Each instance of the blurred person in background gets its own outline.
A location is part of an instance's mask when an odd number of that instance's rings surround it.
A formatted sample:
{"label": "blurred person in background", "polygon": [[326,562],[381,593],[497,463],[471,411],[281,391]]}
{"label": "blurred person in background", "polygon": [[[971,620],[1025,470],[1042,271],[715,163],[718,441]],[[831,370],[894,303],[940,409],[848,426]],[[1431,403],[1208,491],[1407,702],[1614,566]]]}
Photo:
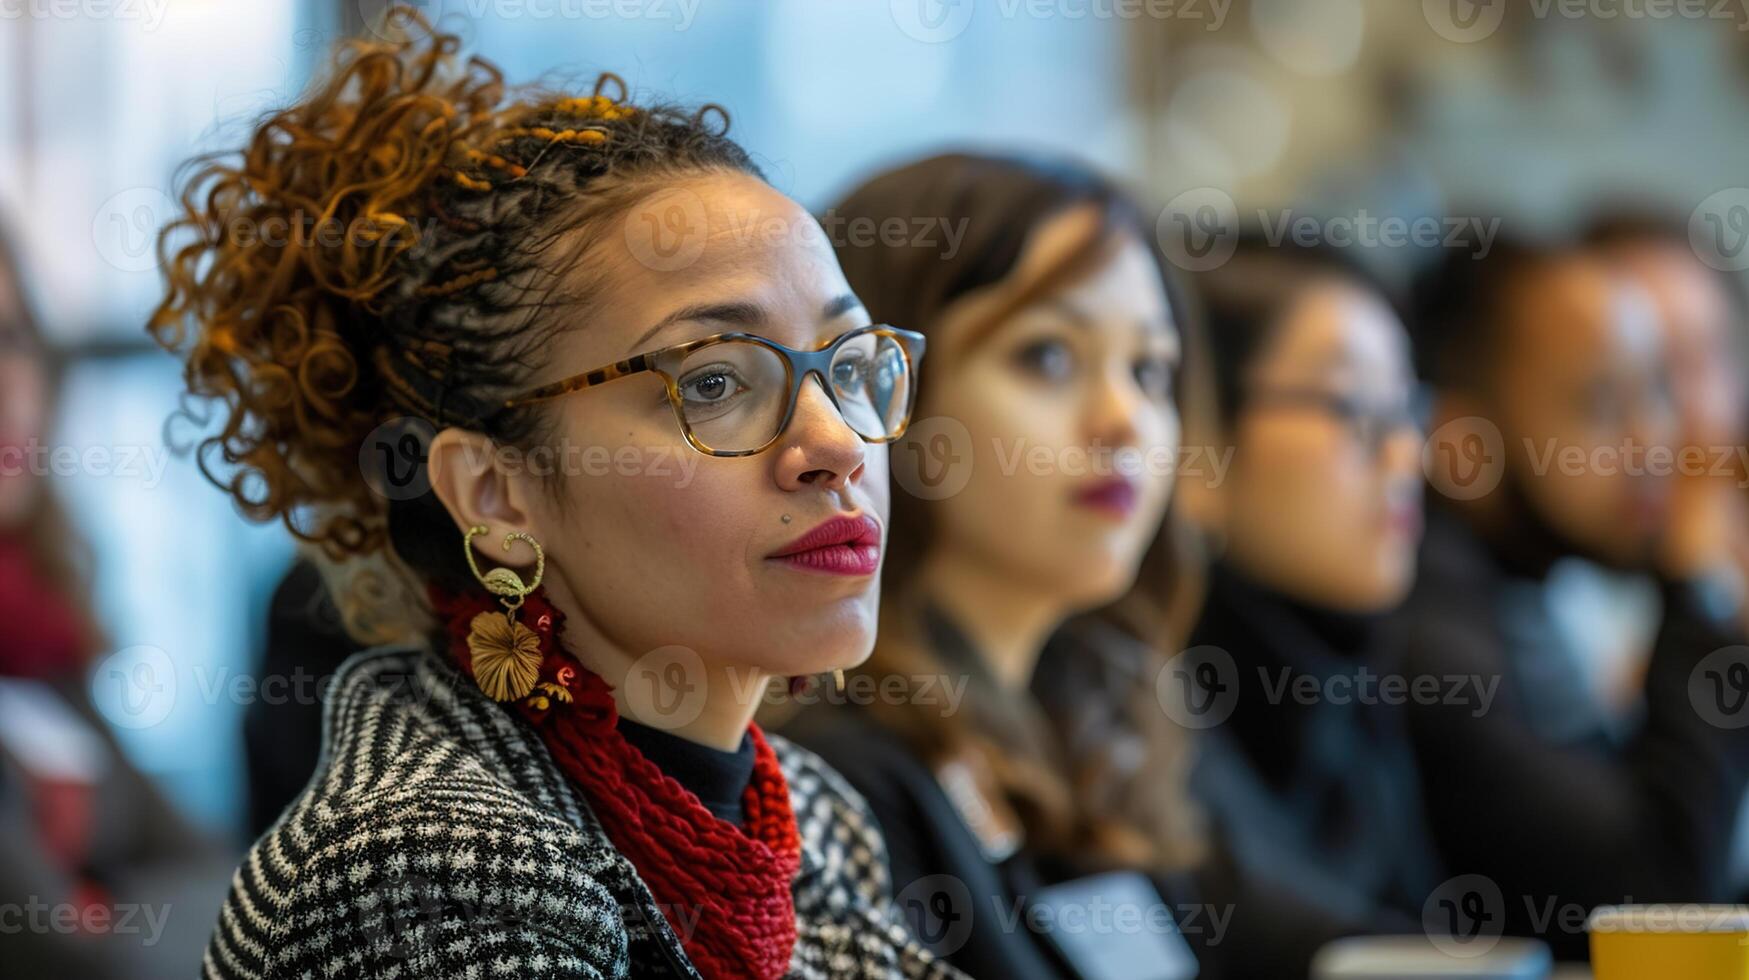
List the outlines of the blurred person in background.
{"label": "blurred person in background", "polygon": [[1644,290],[1655,306],[1676,415],[1678,449],[1691,452],[1690,462],[1674,473],[1667,533],[1661,546],[1674,564],[1701,569],[1700,582],[1722,589],[1713,602],[1740,615],[1749,608],[1742,600],[1749,574],[1749,501],[1743,490],[1749,473],[1739,449],[1749,443],[1749,400],[1743,342],[1744,296],[1735,277],[1709,267],[1695,252],[1684,224],[1626,212],[1597,219],[1583,238]]}
{"label": "blurred person in background", "polygon": [[[1189,277],[1207,334],[1222,444],[1233,451],[1224,480],[1188,480],[1180,489],[1185,510],[1212,539],[1207,598],[1182,656],[1210,709],[1192,785],[1221,839],[1248,873],[1269,876],[1284,892],[1356,932],[1419,933],[1421,904],[1441,879],[1399,710],[1364,693],[1377,690],[1386,618],[1410,589],[1421,525],[1420,433],[1411,411],[1414,378],[1406,331],[1390,303],[1365,270],[1332,247],[1267,241],[1260,232],[1246,231],[1225,263]],[[1280,941],[1307,949],[1318,936],[1283,930]]]}
{"label": "blurred person in background", "polygon": [[[975,976],[1052,977],[1273,976],[1303,973],[1310,950],[1342,929],[1238,877],[1232,861],[1211,850],[1186,788],[1194,741],[1161,705],[1156,680],[1197,599],[1201,568],[1193,540],[1168,510],[1181,465],[1181,428],[1197,426],[1199,378],[1185,375],[1185,355],[1196,346],[1152,239],[1152,223],[1118,187],[1076,164],[1022,156],[943,154],[874,176],[829,210],[846,274],[875,315],[913,324],[931,338],[931,366],[919,389],[919,427],[897,448],[890,566],[876,651],[837,700],[825,694],[784,729],[831,760],[866,797],[884,829],[901,906],[924,941]],[[853,229],[932,218],[965,230],[955,248],[857,241]],[[1198,962],[1191,962],[1168,921],[1130,934],[1073,929],[1069,915],[1106,903],[1152,922],[1171,915]],[[863,696],[895,684],[904,696]],[[1217,463],[1198,458],[1196,472],[1205,478]],[[959,684],[959,701],[938,693]]]}
{"label": "blurred person in background", "polygon": [[[1499,680],[1491,705],[1448,696],[1410,703],[1411,731],[1432,826],[1450,871],[1484,876],[1504,897],[1504,909],[1487,909],[1511,933],[1542,935],[1565,957],[1584,956],[1587,938],[1564,910],[1621,902],[1702,902],[1726,899],[1731,836],[1749,769],[1749,731],[1733,730],[1690,692],[1703,658],[1743,640],[1740,619],[1710,579],[1727,546],[1713,522],[1721,515],[1706,496],[1683,493],[1650,453],[1673,450],[1684,437],[1683,415],[1673,392],[1666,342],[1687,327],[1660,324],[1660,306],[1674,314],[1673,293],[1658,302],[1642,275],[1580,247],[1502,242],[1484,259],[1456,254],[1427,273],[1416,289],[1414,324],[1424,377],[1433,388],[1429,475],[1435,489],[1416,589],[1400,615],[1402,668],[1410,678],[1435,677],[1443,690],[1462,677]],[[1642,716],[1623,733],[1593,690],[1581,651],[1555,620],[1547,579],[1564,558],[1653,576],[1663,609],[1644,679]]]}
{"label": "blurred person in background", "polygon": [[[1707,570],[1700,580],[1717,612],[1735,611],[1739,621],[1749,628],[1749,602],[1744,602],[1749,576],[1749,473],[1741,453],[1749,442],[1749,400],[1745,380],[1749,367],[1744,356],[1745,297],[1738,277],[1712,268],[1697,256],[1685,225],[1648,211],[1609,212],[1595,221],[1583,238],[1645,288],[1657,306],[1680,431],[1678,445],[1695,451],[1695,465],[1676,472],[1671,504],[1673,513],[1688,510],[1695,516],[1672,519],[1667,549],[1697,553],[1695,563]],[[1650,650],[1641,645],[1604,688],[1611,707],[1627,706],[1633,724]],[[1749,887],[1749,805],[1740,809],[1730,874],[1739,899]]]}
{"label": "blurred person in background", "polygon": [[[900,926],[887,892],[881,837],[853,792],[816,758],[751,722],[767,679],[851,667],[873,646],[887,492],[886,443],[905,430],[923,338],[871,323],[807,212],[771,187],[712,106],[693,111],[629,97],[617,76],[601,75],[592,94],[506,86],[498,68],[406,6],[387,21],[401,40],[342,42],[306,94],[256,123],[244,148],[199,157],[160,241],[168,287],[148,326],[152,338],[185,359],[190,392],[219,402],[200,460],[222,454],[234,469],[207,472],[257,520],[279,520],[328,559],[349,634],[383,643],[348,659],[329,689],[321,764],[303,792],[239,864],[202,966],[205,977],[516,975],[520,977],[953,977]],[[428,425],[408,459],[425,483],[377,484],[360,461],[381,425]],[[302,225],[316,213],[333,218],[311,244],[244,231]],[[576,452],[593,447],[646,463],[604,472],[578,469]],[[691,655],[645,671],[648,653]],[[794,233],[747,237],[772,221]],[[639,238],[656,225],[680,240]]]}
{"label": "blurred person in background", "polygon": [[0,235],[0,903],[4,953],[0,973],[23,977],[183,977],[197,957],[205,919],[222,896],[223,868],[153,784],[130,762],[89,697],[88,675],[107,643],[88,605],[93,556],[37,465],[48,450],[61,371],[39,330],[17,259]]}
{"label": "blurred person in background", "polygon": [[[998,909],[1027,913],[1076,893],[1055,887],[1103,869],[1182,871],[1201,857],[1200,830],[1181,792],[1189,743],[1149,701],[1152,686],[1129,672],[1144,661],[1119,647],[1161,645],[1176,581],[1173,540],[1162,524],[1173,486],[1169,467],[1119,469],[1179,446],[1177,384],[1183,342],[1141,212],[1115,186],[1076,165],[1027,158],[952,154],[921,160],[870,178],[827,212],[846,231],[835,244],[847,277],[874,316],[912,325],[930,338],[932,367],[919,388],[918,431],[897,446],[889,563],[875,653],[847,682],[904,680],[907,696],[810,707],[784,729],[838,767],[869,802],[887,837],[894,882],[914,930],[973,976],[1087,976],[1053,930],[1002,927]],[[1114,667],[1105,696],[1124,718],[1095,756],[1076,755],[1059,739],[1032,689],[1041,653],[1052,642],[1068,643]],[[958,247],[857,241],[849,232],[923,215],[964,230]],[[1130,961],[1158,967],[1189,955],[1168,922],[1164,932],[1138,935]],[[1134,598],[1128,623],[1094,613],[1128,594]],[[1139,891],[1155,904],[1170,900],[1142,875]],[[927,678],[951,693],[958,685],[960,703],[929,695]],[[1023,465],[1027,452],[1048,452],[1042,471]]]}

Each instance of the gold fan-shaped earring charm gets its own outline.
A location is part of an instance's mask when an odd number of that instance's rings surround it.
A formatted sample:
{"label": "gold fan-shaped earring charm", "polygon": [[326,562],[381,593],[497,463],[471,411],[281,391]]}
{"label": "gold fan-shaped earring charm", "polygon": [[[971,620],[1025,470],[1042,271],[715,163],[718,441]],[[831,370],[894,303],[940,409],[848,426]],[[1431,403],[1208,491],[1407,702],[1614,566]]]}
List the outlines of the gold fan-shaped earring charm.
{"label": "gold fan-shaped earring charm", "polygon": [[524,539],[534,548],[537,560],[533,581],[525,584],[515,570],[500,566],[482,575],[475,562],[471,545],[472,537],[489,530],[485,525],[475,525],[464,535],[464,547],[469,566],[475,576],[490,593],[499,596],[504,612],[480,612],[471,621],[467,641],[476,682],[487,696],[497,701],[519,700],[529,694],[539,679],[539,669],[543,658],[538,634],[518,621],[517,613],[527,595],[539,586],[544,570],[544,553],[538,543],[525,532],[511,532],[504,540],[504,549],[509,550],[516,538]]}
{"label": "gold fan-shaped earring charm", "polygon": [[480,612],[472,619],[467,642],[472,658],[474,676],[482,691],[497,702],[517,700],[530,693],[538,680],[542,657],[538,634],[514,619],[514,613]]}

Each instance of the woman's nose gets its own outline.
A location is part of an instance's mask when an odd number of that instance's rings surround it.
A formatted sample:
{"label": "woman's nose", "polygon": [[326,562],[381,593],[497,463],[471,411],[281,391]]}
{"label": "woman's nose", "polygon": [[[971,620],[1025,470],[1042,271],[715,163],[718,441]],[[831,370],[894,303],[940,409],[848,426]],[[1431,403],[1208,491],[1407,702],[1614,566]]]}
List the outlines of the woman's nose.
{"label": "woman's nose", "polygon": [[784,434],[777,460],[776,480],[784,490],[800,490],[806,485],[839,490],[861,477],[868,445],[847,423],[824,389],[817,375],[810,374],[803,382],[789,427]]}
{"label": "woman's nose", "polygon": [[1104,371],[1094,383],[1086,409],[1086,423],[1090,439],[1097,443],[1118,446],[1134,445],[1139,439],[1138,415],[1147,403],[1138,386],[1128,371],[1115,369]]}

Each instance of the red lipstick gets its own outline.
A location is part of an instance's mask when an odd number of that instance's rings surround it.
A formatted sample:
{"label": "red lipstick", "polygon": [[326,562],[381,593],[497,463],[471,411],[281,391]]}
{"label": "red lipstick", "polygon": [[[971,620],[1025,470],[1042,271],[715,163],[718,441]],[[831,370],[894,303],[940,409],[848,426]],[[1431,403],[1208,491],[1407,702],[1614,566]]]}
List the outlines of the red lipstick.
{"label": "red lipstick", "polygon": [[1405,537],[1418,537],[1422,530],[1423,519],[1421,509],[1418,503],[1399,502],[1388,505],[1386,513],[1386,524],[1389,530]]}
{"label": "red lipstick", "polygon": [[1134,485],[1127,479],[1121,476],[1114,476],[1099,480],[1084,487],[1075,494],[1075,502],[1117,519],[1125,519],[1133,512],[1137,504],[1137,492]]}
{"label": "red lipstick", "polygon": [[856,576],[874,574],[880,567],[881,531],[879,523],[866,514],[855,517],[840,516],[829,519],[798,538],[769,555],[768,559],[786,563],[796,568],[833,574]]}

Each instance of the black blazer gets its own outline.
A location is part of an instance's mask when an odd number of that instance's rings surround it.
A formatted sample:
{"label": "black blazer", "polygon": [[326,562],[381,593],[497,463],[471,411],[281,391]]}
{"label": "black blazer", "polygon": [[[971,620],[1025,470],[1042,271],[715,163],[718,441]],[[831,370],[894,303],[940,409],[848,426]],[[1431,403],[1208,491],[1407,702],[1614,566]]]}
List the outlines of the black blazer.
{"label": "black blazer", "polygon": [[[1040,890],[1089,873],[1072,858],[1042,856],[1024,844],[1009,855],[995,860],[914,747],[865,709],[821,702],[804,709],[784,726],[783,733],[821,756],[854,786],[883,830],[897,903],[913,931],[932,950],[972,976],[998,978],[1080,978],[1046,935],[1032,931],[1018,914]],[[1199,980],[1268,978],[1282,980],[1305,975],[1313,952],[1328,940],[1366,930],[1366,924],[1327,913],[1262,875],[1246,873],[1217,839],[1207,862],[1185,874],[1145,874],[1200,965]],[[1060,631],[1041,659],[1033,690],[1060,739],[1071,712],[1041,687],[1075,687],[1064,674],[1101,668]],[[961,650],[942,649],[943,662],[971,674],[971,683],[991,683]],[[940,648],[964,643],[938,616],[927,621]]]}
{"label": "black blazer", "polygon": [[1735,899],[1727,879],[1731,844],[1749,770],[1749,708],[1724,718],[1710,699],[1702,659],[1746,640],[1734,620],[1710,614],[1695,583],[1662,582],[1664,612],[1644,683],[1644,712],[1631,730],[1619,735],[1589,696],[1582,663],[1564,645],[1543,601],[1545,582],[1534,566],[1508,565],[1452,513],[1432,507],[1417,587],[1403,611],[1400,653],[1409,676],[1479,676],[1499,680],[1498,692],[1485,712],[1461,702],[1410,705],[1411,731],[1436,840],[1453,868],[1487,876],[1500,888],[1508,931],[1536,935],[1539,919],[1556,927],[1541,934],[1561,956],[1585,956],[1587,936],[1544,911],[1611,903],[1728,902]]}
{"label": "black blazer", "polygon": [[1049,877],[1025,848],[1005,860],[993,863],[932,772],[901,738],[857,708],[822,704],[805,709],[782,728],[785,736],[811,749],[848,780],[866,802],[887,843],[887,855],[896,902],[914,934],[933,951],[973,977],[1034,978],[1073,977],[1046,938],[1023,928],[1002,928],[1002,920]]}

